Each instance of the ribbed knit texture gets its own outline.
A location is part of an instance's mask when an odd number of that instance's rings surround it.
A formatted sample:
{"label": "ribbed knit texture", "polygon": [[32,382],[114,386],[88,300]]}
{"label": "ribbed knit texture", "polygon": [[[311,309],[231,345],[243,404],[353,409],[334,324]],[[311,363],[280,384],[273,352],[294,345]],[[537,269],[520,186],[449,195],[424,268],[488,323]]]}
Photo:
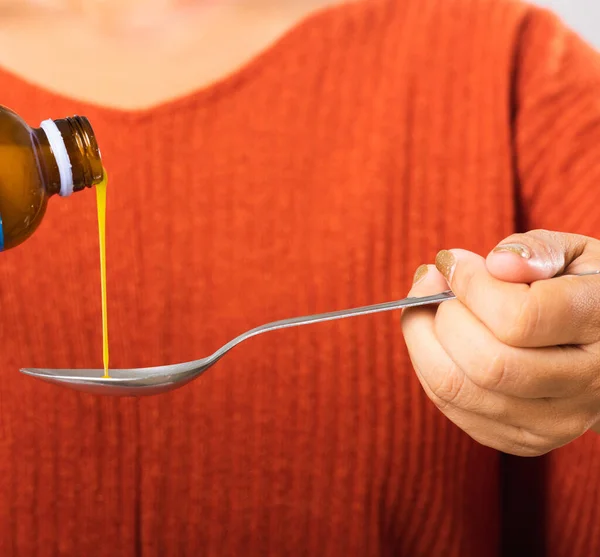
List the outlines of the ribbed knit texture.
{"label": "ribbed knit texture", "polygon": [[[378,0],[329,9],[306,20],[237,73],[204,90],[141,113],[111,110],[69,100],[0,72],[0,100],[35,125],[42,119],[79,113],[91,118],[111,179],[108,192],[108,297],[112,366],[123,367],[172,363],[206,356],[239,333],[267,321],[405,297],[415,268],[444,248],[463,247],[483,254],[516,228],[543,227],[600,235],[600,61],[551,16],[516,2],[497,0]],[[271,333],[242,344],[197,381],[171,394],[138,400],[98,398],[62,389],[19,375],[20,366],[80,367],[101,366],[101,327],[95,195],[91,192],[52,202],[40,231],[24,245],[0,256],[0,556],[5,557],[335,556],[482,557],[501,555],[501,547],[530,545],[550,557],[600,555],[600,441],[591,434],[546,458],[527,461],[529,472],[502,477],[500,454],[477,444],[442,416],[426,398],[410,366],[396,312]],[[532,479],[545,478],[539,501],[527,498]],[[523,518],[517,512],[528,504],[537,513]]]}

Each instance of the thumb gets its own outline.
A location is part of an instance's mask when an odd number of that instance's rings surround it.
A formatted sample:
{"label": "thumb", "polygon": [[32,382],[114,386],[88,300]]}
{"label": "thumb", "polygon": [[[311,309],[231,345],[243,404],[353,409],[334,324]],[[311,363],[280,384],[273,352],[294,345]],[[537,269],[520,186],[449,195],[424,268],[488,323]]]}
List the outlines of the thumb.
{"label": "thumb", "polygon": [[592,242],[600,246],[600,242],[584,236],[554,232],[543,230],[534,230],[526,233],[511,235],[498,244],[487,256],[486,263],[488,271],[495,277],[506,282],[529,283],[539,280],[548,279],[566,272],[575,273],[591,271],[599,268],[600,256],[600,247],[591,245]]}

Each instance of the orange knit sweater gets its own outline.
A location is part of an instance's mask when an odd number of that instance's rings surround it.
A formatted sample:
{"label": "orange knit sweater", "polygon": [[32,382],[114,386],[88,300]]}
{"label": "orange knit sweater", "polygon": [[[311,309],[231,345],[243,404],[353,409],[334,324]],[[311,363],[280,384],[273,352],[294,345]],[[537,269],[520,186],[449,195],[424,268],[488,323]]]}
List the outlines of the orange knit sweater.
{"label": "orange knit sweater", "polygon": [[[91,118],[110,174],[107,239],[111,362],[116,367],[173,363],[207,355],[240,332],[270,320],[402,298],[408,291],[414,269],[442,248],[463,247],[483,254],[513,230],[538,227],[600,236],[600,57],[547,13],[511,0],[372,0],[333,8],[312,16],[238,72],[208,88],[153,109],[135,112],[106,109],[55,95],[0,71],[0,101],[33,123],[78,112]],[[448,421],[428,401],[410,367],[396,312],[271,333],[242,344],[199,380],[169,395],[138,399],[97,398],[65,390],[19,375],[19,366],[101,366],[100,304],[95,196],[90,192],[52,202],[40,231],[24,245],[0,256],[0,556],[5,557],[145,557],[384,556],[487,557],[505,555],[584,557],[600,554],[600,437],[591,434],[546,457],[531,460],[508,458],[477,444]]]}

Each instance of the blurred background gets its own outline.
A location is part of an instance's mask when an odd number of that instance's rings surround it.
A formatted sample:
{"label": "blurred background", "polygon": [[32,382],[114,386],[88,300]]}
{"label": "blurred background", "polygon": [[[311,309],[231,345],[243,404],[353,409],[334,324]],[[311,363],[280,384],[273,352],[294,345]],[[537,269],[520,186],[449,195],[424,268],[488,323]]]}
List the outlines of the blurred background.
{"label": "blurred background", "polygon": [[551,8],[561,15],[570,26],[574,28],[598,48],[600,48],[600,0],[530,0],[535,4]]}

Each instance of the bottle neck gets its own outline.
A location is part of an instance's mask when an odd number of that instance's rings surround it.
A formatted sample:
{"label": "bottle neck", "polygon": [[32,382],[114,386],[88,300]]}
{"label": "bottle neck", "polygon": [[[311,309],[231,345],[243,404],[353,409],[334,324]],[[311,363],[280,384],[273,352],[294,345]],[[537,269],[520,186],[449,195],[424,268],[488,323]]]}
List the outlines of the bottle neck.
{"label": "bottle neck", "polygon": [[75,116],[69,118],[54,120],[47,120],[41,123],[40,128],[33,131],[35,141],[42,159],[47,190],[49,195],[58,194],[62,196],[69,196],[72,192],[76,192],[95,185],[101,182],[104,174],[101,156],[93,130],[88,120],[84,117]]}

